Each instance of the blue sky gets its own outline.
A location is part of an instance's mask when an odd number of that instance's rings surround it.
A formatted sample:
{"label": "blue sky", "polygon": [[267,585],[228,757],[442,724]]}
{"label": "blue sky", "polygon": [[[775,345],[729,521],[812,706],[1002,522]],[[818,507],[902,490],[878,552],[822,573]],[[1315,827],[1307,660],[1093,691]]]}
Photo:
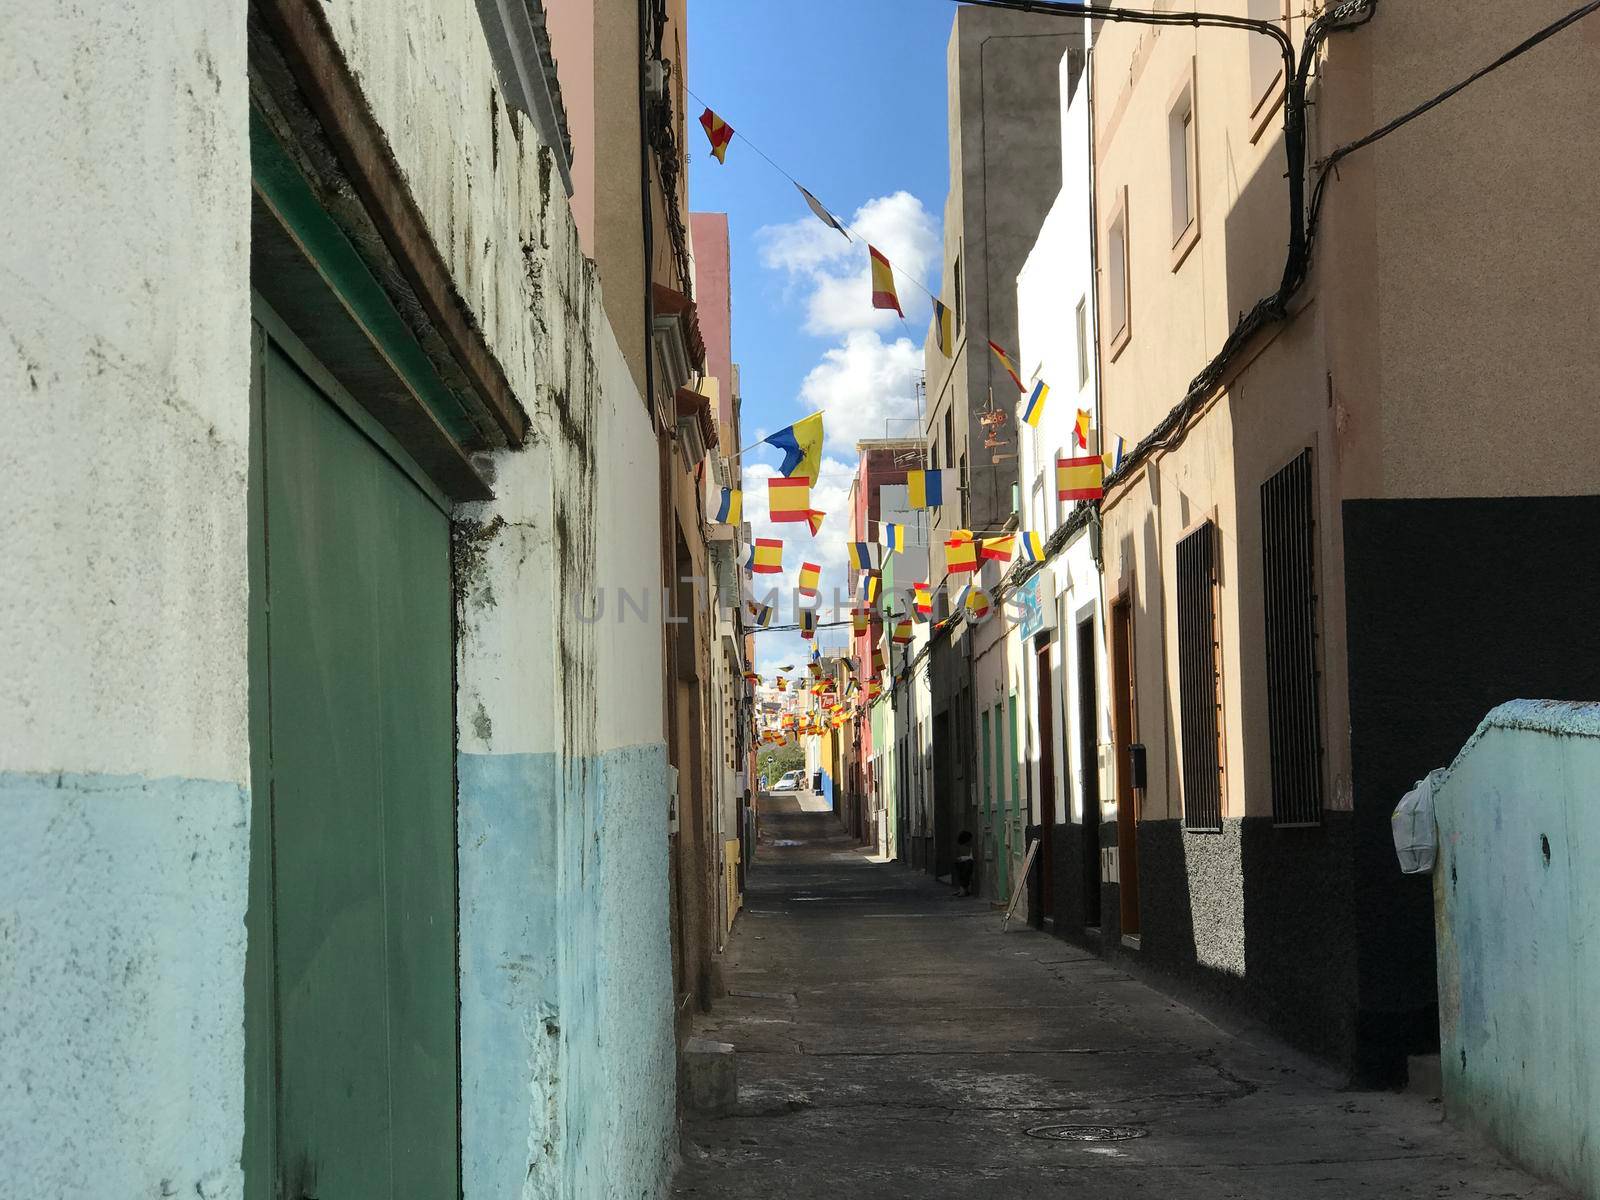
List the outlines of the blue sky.
{"label": "blue sky", "polygon": [[[942,212],[948,185],[945,54],[955,6],[942,0],[807,0],[783,5],[766,0],[689,0],[688,88],[888,255],[897,267],[936,287]],[[824,591],[846,585],[842,555],[848,520],[845,505],[857,437],[884,436],[884,417],[914,415],[913,372],[920,367],[929,300],[910,280],[896,280],[907,323],[870,307],[866,254],[812,217],[794,186],[738,136],[729,147],[726,164],[718,165],[697,122],[702,105],[690,100],[690,207],[728,213],[731,244],[733,358],[740,365],[745,444],[820,407],[828,433],[825,464],[812,500],[830,515],[814,542],[801,525],[768,526],[764,478],[779,459],[774,450],[746,458],[746,513],[760,536],[783,536],[786,589],[804,559],[824,565]],[[757,668],[768,675],[775,663],[795,661],[803,646],[794,634],[758,636]],[[794,620],[786,599],[779,619]]]}

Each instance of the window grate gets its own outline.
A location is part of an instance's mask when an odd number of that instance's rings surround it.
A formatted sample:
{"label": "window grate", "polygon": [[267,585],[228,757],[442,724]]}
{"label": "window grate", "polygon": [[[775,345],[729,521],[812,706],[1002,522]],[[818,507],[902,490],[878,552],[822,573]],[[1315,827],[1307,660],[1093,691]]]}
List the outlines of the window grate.
{"label": "window grate", "polygon": [[1176,556],[1177,571],[1178,643],[1184,828],[1220,832],[1222,822],[1221,697],[1215,594],[1216,525],[1208,521],[1178,542]]}
{"label": "window grate", "polygon": [[1265,637],[1273,819],[1276,824],[1311,824],[1320,822],[1322,805],[1322,766],[1316,636],[1314,477],[1309,447],[1261,486]]}

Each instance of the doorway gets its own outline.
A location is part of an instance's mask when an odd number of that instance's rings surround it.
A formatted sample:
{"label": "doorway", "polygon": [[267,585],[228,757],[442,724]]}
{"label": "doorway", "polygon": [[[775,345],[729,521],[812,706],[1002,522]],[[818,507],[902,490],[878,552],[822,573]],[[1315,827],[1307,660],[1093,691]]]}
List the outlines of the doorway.
{"label": "doorway", "polygon": [[1038,638],[1035,650],[1038,742],[1039,798],[1040,917],[1053,919],[1055,913],[1053,886],[1055,804],[1057,791],[1054,758],[1054,706],[1049,637],[1046,633]]}
{"label": "doorway", "polygon": [[1132,617],[1131,599],[1125,595],[1112,607],[1112,707],[1116,778],[1120,932],[1123,936],[1138,937],[1140,930],[1138,839],[1138,794],[1134,786],[1132,749],[1137,732],[1133,666]]}
{"label": "doorway", "polygon": [[252,813],[246,1019],[245,1195],[390,1197],[399,1178],[410,1195],[458,1194],[457,915],[453,602],[448,506],[412,461],[340,387],[275,316],[262,308],[252,332],[252,422],[249,506]]}
{"label": "doorway", "polygon": [[1093,617],[1080,623],[1077,630],[1078,698],[1079,703],[1078,750],[1081,773],[1082,816],[1083,924],[1096,930],[1101,924],[1101,865],[1100,834],[1101,814],[1098,761],[1098,708],[1096,670],[1096,643]]}

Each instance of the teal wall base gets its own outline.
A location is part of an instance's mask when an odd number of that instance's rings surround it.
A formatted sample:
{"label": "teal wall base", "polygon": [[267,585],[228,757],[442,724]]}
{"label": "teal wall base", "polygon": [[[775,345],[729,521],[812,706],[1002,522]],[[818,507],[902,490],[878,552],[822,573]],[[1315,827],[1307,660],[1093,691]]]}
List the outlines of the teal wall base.
{"label": "teal wall base", "polygon": [[665,747],[653,744],[563,763],[553,754],[459,754],[463,1179],[466,1200],[493,1200],[517,1196],[646,1198],[665,1192],[672,1163],[676,1116],[675,1051],[672,1008],[666,813],[668,792]]}
{"label": "teal wall base", "polygon": [[249,824],[248,789],[221,781],[100,775],[0,773],[0,1097],[0,1191],[9,1196],[239,1195],[243,1129],[244,973]]}

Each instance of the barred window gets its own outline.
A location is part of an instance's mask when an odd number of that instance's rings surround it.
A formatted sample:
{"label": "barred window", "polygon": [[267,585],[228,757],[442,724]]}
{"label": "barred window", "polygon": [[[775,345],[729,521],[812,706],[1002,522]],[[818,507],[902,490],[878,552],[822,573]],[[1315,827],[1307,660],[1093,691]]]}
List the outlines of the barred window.
{"label": "barred window", "polygon": [[1322,758],[1316,640],[1317,604],[1314,563],[1315,530],[1314,473],[1309,447],[1261,486],[1265,643],[1273,818],[1278,825],[1319,823],[1322,806]]}
{"label": "barred window", "polygon": [[1223,793],[1221,738],[1221,685],[1215,596],[1216,525],[1208,521],[1178,542],[1176,557],[1177,575],[1178,643],[1184,827],[1191,830],[1220,831]]}

